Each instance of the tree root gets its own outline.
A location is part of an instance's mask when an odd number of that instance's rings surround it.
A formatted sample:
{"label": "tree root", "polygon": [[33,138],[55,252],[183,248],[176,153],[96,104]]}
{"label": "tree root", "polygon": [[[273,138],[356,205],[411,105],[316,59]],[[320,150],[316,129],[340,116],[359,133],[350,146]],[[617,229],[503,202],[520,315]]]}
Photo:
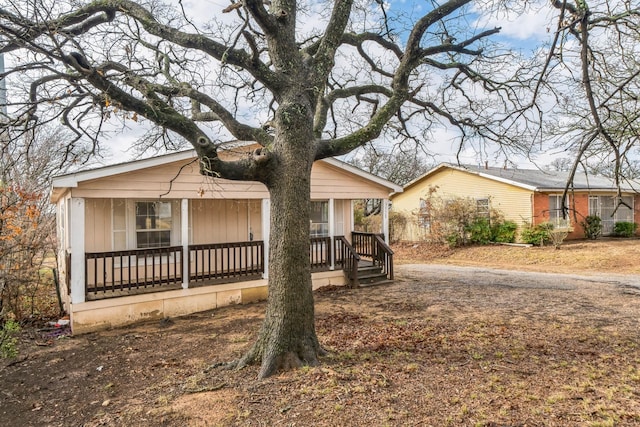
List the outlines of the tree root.
{"label": "tree root", "polygon": [[204,392],[215,391],[223,388],[229,385],[225,382],[224,382],[217,385],[211,386],[204,386],[196,388],[190,389],[186,389],[185,392],[191,394]]}

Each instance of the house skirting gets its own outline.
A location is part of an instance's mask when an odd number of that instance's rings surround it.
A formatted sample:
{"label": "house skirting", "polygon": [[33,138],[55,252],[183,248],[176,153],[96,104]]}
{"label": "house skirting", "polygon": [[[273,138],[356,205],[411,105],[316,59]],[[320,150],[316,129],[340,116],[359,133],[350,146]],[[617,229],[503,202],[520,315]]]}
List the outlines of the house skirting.
{"label": "house skirting", "polygon": [[[158,320],[168,317],[175,317],[237,304],[245,304],[265,300],[267,296],[267,279],[256,280],[158,292],[91,301],[68,305],[73,335],[87,333],[131,324],[146,320]],[[328,285],[341,286],[346,285],[346,279],[342,270],[320,272],[312,274],[312,284],[314,290]]]}

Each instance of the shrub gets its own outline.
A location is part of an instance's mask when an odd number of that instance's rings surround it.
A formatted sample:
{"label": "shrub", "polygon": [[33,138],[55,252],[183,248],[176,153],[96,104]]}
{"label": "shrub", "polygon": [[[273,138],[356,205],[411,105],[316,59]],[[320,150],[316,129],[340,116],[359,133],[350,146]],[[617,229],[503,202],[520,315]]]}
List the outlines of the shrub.
{"label": "shrub", "polygon": [[9,318],[2,326],[0,330],[0,357],[5,358],[11,358],[16,357],[18,353],[17,348],[17,338],[16,336],[19,332],[20,328],[17,322],[10,319]]}
{"label": "shrub", "polygon": [[621,237],[632,237],[637,229],[637,224],[633,222],[616,222],[614,225],[614,235]]}
{"label": "shrub", "polygon": [[567,229],[558,230],[552,229],[554,230],[550,230],[549,235],[551,242],[553,245],[555,249],[559,249],[562,244],[564,240],[568,235],[569,233]]}
{"label": "shrub", "polygon": [[553,224],[546,222],[533,226],[529,225],[523,228],[521,235],[521,240],[525,243],[536,245],[543,245],[551,241],[551,237],[550,233],[553,229]]}
{"label": "shrub", "polygon": [[601,236],[602,228],[601,218],[596,215],[590,215],[586,217],[584,221],[580,223],[583,229],[586,238],[594,240]]}
{"label": "shrub", "polygon": [[517,228],[517,224],[512,221],[502,221],[493,224],[491,228],[491,237],[492,241],[499,243],[511,243],[515,242]]}
{"label": "shrub", "polygon": [[478,217],[473,220],[470,224],[465,227],[465,232],[469,234],[469,239],[470,243],[477,244],[488,244],[492,240],[492,236],[491,227],[488,219],[483,217]]}

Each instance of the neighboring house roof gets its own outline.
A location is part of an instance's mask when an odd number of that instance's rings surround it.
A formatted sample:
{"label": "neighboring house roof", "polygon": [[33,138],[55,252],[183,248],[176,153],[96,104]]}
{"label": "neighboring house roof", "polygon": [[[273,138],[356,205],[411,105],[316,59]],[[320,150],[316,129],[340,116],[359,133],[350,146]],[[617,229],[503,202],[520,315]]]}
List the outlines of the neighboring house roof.
{"label": "neighboring house roof", "polygon": [[[484,167],[468,165],[459,165],[448,163],[442,163],[418,178],[405,185],[405,189],[418,185],[428,177],[446,168],[454,169],[496,181],[537,192],[564,191],[569,177],[569,171],[550,171],[538,169],[512,169],[493,167]],[[574,190],[609,191],[618,190],[614,180],[603,176],[589,175],[582,173],[576,173],[572,184],[569,188]],[[620,184],[621,190],[625,192],[640,192],[640,182],[626,181]]]}
{"label": "neighboring house roof", "polygon": [[[156,156],[151,158],[131,161],[112,165],[79,171],[72,173],[57,176],[53,178],[50,200],[55,203],[58,199],[67,189],[77,187],[79,183],[86,181],[113,176],[118,174],[136,171],[152,167],[160,166],[179,161],[186,161],[198,157],[194,149],[174,153]],[[327,158],[320,161],[366,180],[377,184],[389,189],[389,193],[403,191],[402,187],[382,178],[341,161],[334,158]]]}

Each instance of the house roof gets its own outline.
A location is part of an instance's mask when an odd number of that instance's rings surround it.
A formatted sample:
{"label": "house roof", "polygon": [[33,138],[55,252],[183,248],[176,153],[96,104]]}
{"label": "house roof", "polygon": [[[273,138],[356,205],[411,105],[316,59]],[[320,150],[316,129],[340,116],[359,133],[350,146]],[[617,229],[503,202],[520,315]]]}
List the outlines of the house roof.
{"label": "house roof", "polygon": [[[153,167],[160,166],[179,161],[186,161],[198,157],[194,149],[174,153],[156,156],[151,158],[131,161],[91,169],[83,170],[72,173],[57,176],[53,178],[50,200],[55,203],[59,198],[67,189],[77,187],[79,183],[86,181],[103,178]],[[334,158],[327,158],[320,161],[366,180],[388,188],[390,193],[399,192],[403,191],[402,187],[378,176],[365,171]]]}
{"label": "house roof", "polygon": [[[418,178],[405,185],[405,189],[418,184],[431,175],[446,168],[454,169],[496,181],[537,192],[564,191],[569,177],[569,171],[552,171],[537,169],[513,169],[493,167],[484,167],[469,165],[459,165],[448,163],[442,163]],[[614,180],[606,177],[581,173],[576,173],[571,186],[568,188],[579,191],[599,191],[613,191],[618,189]],[[625,192],[640,192],[640,182],[626,181],[620,184],[621,190]]]}

